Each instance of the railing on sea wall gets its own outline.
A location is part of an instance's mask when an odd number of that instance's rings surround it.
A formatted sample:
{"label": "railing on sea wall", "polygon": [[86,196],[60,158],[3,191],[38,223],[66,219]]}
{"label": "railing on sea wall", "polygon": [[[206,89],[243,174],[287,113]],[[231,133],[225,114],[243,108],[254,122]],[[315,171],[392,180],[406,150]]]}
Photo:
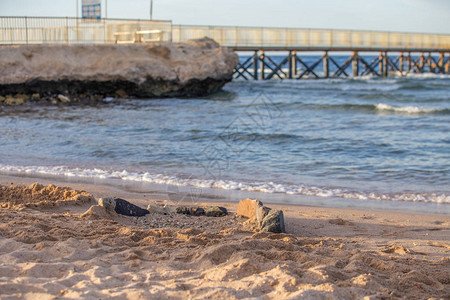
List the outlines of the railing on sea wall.
{"label": "railing on sea wall", "polygon": [[136,33],[141,32],[149,32],[158,31],[158,40],[171,41],[171,29],[172,25],[171,21],[157,21],[114,19],[103,19],[99,20],[65,17],[0,17],[0,44],[41,44],[45,43],[52,44],[66,43],[70,44],[79,43],[114,43],[118,41],[125,42],[137,42],[136,37]]}
{"label": "railing on sea wall", "polygon": [[283,28],[243,27],[211,26],[198,26],[172,25],[172,40],[176,42],[183,41],[194,38],[200,38],[206,36],[212,38],[222,45],[230,47],[236,50],[290,50],[365,50],[400,51],[404,50],[431,51],[450,51],[450,35],[438,34],[407,33],[391,32],[340,30],[305,29]]}
{"label": "railing on sea wall", "polygon": [[0,44],[67,43],[113,43],[118,42],[125,43],[159,41],[169,41],[180,42],[196,38],[209,37],[215,40],[220,44],[238,50],[327,50],[332,51],[351,50],[362,51],[366,50],[383,51],[430,51],[445,52],[450,51],[450,35],[438,34],[339,30],[251,27],[207,26],[172,25],[171,21],[156,21],[113,19],[105,19],[95,20],[66,17],[0,17]]}

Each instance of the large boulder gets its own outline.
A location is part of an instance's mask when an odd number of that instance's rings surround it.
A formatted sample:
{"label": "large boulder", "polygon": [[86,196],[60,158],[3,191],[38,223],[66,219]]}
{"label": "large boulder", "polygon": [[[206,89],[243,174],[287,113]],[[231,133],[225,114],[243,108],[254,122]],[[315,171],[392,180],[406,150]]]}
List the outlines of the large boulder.
{"label": "large boulder", "polygon": [[60,95],[67,96],[83,94],[93,94],[107,96],[116,95],[117,90],[127,95],[144,98],[159,97],[192,96],[204,95],[219,90],[224,84],[232,79],[233,70],[238,62],[238,57],[232,50],[225,48],[208,38],[204,38],[183,43],[172,43],[166,42],[146,44],[116,45],[111,44],[97,45],[25,45],[0,47],[0,64],[2,68],[0,75],[0,95],[17,94],[25,94],[30,95],[34,93]]}

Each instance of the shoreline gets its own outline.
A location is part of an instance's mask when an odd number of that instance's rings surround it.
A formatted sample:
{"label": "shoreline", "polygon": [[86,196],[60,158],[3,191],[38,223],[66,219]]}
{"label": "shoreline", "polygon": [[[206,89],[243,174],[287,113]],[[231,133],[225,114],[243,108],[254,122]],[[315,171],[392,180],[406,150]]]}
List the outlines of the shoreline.
{"label": "shoreline", "polygon": [[[450,293],[450,239],[450,217],[354,209],[267,204],[270,208],[283,209],[287,234],[258,233],[244,218],[235,215],[238,202],[196,202],[195,205],[223,205],[232,215],[214,218],[179,215],[157,215],[152,213],[144,217],[127,217],[103,211],[94,201],[74,203],[65,199],[66,189],[46,185],[55,181],[13,178],[0,176],[0,185],[24,184],[33,190],[32,197],[45,199],[33,205],[19,208],[7,204],[30,200],[29,192],[20,193],[20,188],[8,196],[0,193],[2,203],[8,206],[0,208],[0,260],[2,264],[0,286],[3,294],[15,297],[56,297],[61,296],[91,298],[117,297],[130,299],[167,297],[171,299],[190,298],[236,298],[261,297],[269,299],[289,298],[348,299],[364,298],[421,299],[432,297],[443,298]],[[144,208],[147,204],[194,205],[190,201],[166,203],[154,200],[150,195],[122,191],[116,188],[92,184],[58,183],[59,187],[67,186],[92,193],[96,201],[100,197],[121,197]],[[29,186],[36,180],[45,185]],[[60,202],[55,206],[52,201]]]}
{"label": "shoreline", "polygon": [[[144,208],[149,204],[162,203],[174,206],[180,204],[191,206],[200,205],[219,205],[234,209],[231,211],[235,212],[238,202],[243,199],[236,199],[233,201],[227,201],[202,198],[195,201],[190,200],[186,201],[186,198],[172,199],[156,197],[154,193],[150,192],[143,192],[127,191],[116,186],[110,185],[64,182],[50,179],[30,178],[25,178],[0,175],[0,185],[17,185],[28,186],[37,182],[44,185],[52,184],[61,187],[68,187],[75,190],[81,190],[86,191],[93,195],[95,199],[104,198],[123,198],[130,202]],[[418,220],[431,224],[433,224],[439,219],[445,219],[445,223],[450,224],[450,216],[442,215],[435,215],[427,213],[418,213],[391,211],[370,209],[320,206],[297,204],[264,202],[270,207],[287,212],[287,217],[299,217],[290,213],[294,212],[300,212],[300,215],[310,216],[310,214],[317,213],[338,218],[350,218],[358,216],[366,220],[365,216],[371,216],[377,218],[383,218],[411,224]],[[288,233],[300,234],[294,230],[294,232],[288,231]]]}
{"label": "shoreline", "polygon": [[[291,195],[275,193],[254,192],[211,188],[203,188],[197,189],[193,187],[130,181],[119,179],[107,179],[72,177],[44,176],[10,175],[0,174],[0,184],[8,184],[8,181],[21,184],[29,185],[35,182],[65,186],[70,186],[77,189],[89,190],[96,198],[105,197],[126,197],[139,201],[142,205],[146,206],[144,198],[167,202],[185,200],[193,202],[236,203],[245,198],[258,199],[265,203],[278,206],[308,207],[326,209],[337,209],[375,212],[380,213],[397,213],[411,215],[424,215],[450,217],[449,205],[445,203],[438,203],[403,201],[347,199],[336,197],[324,197],[301,195]],[[190,195],[192,191],[200,193],[197,195]]]}

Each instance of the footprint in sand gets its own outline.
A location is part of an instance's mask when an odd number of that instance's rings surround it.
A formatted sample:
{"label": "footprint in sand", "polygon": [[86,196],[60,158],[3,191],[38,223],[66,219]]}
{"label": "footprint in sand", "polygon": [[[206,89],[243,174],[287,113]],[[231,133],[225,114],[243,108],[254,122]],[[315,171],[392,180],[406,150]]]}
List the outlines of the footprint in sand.
{"label": "footprint in sand", "polygon": [[337,219],[333,219],[329,220],[329,223],[335,225],[340,225],[344,226],[353,225],[353,223],[340,218],[335,218]]}

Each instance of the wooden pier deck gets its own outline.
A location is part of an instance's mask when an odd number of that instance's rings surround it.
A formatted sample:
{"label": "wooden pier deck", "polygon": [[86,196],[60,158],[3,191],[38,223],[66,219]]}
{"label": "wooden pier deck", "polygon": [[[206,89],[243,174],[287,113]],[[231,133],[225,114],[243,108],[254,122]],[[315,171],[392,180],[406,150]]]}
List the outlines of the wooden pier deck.
{"label": "wooden pier deck", "polygon": [[[224,46],[230,47],[246,58],[235,69],[234,77],[253,80],[280,79],[330,78],[353,77],[370,75],[375,76],[387,76],[392,75],[403,76],[413,73],[426,73],[449,74],[450,35],[436,34],[389,32],[366,31],[281,28],[235,27],[206,26],[172,26],[172,41],[179,41],[206,36],[212,38]],[[306,58],[313,54],[320,57],[314,61],[308,63]],[[347,55],[345,60],[337,59],[338,56]]]}

